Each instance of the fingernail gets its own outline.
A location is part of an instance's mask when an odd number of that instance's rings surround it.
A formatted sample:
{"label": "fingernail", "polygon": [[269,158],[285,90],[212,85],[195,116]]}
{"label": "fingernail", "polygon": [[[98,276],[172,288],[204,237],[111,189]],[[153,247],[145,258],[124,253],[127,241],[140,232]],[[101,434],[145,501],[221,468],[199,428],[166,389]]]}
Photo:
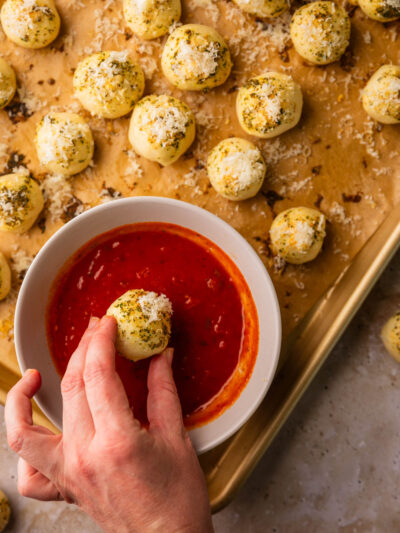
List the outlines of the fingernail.
{"label": "fingernail", "polygon": [[89,330],[94,328],[97,323],[98,323],[99,319],[98,317],[92,316],[89,321],[88,328]]}
{"label": "fingernail", "polygon": [[165,354],[168,364],[171,366],[173,358],[173,350],[172,348],[168,348],[167,350],[166,348]]}
{"label": "fingernail", "polygon": [[24,377],[30,375],[34,374],[38,372],[36,369],[27,369],[24,374]]}

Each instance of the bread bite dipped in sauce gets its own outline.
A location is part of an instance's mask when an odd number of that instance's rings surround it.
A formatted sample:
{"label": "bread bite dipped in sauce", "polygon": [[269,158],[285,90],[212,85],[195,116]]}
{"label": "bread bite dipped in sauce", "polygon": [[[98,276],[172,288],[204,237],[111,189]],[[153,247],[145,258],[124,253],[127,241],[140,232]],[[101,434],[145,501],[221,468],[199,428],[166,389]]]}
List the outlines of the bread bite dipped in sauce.
{"label": "bread bite dipped in sauce", "polygon": [[45,47],[55,40],[58,35],[60,27],[60,18],[53,0],[6,0],[3,4],[1,9],[0,16],[2,27],[6,35],[11,41],[20,46],[27,48],[36,49]]}
{"label": "bread bite dipped in sauce", "polygon": [[115,317],[118,326],[117,333],[116,346],[118,353],[130,360],[135,361],[160,353],[167,347],[171,332],[172,303],[165,295],[139,289],[135,289],[126,292],[111,304],[107,311],[107,315]]}
{"label": "bread bite dipped in sauce", "polygon": [[364,109],[373,119],[385,124],[400,124],[400,66],[394,65],[383,65],[372,75],[362,93],[362,101]]}
{"label": "bread bite dipped in sauce", "polygon": [[271,248],[274,254],[280,257],[289,263],[296,264],[300,264],[311,261],[316,258],[321,250],[325,236],[325,230],[326,220],[324,215],[316,209],[305,207],[294,207],[286,210],[280,213],[273,221],[270,230],[270,238]]}
{"label": "bread bite dipped in sauce", "polygon": [[337,61],[342,56],[349,44],[351,26],[350,19],[346,11],[340,6],[328,0],[307,3],[295,11],[293,15],[290,27],[290,35],[295,49],[299,55],[312,64],[323,65]]}
{"label": "bread bite dipped in sauce", "polygon": [[129,133],[129,139],[135,152],[148,159],[159,163],[164,166],[174,163],[191,145],[195,137],[195,118],[189,107],[183,102],[173,97],[165,95],[151,95],[142,99],[135,105],[130,122]]}
{"label": "bread bite dipped in sauce", "polygon": [[9,174],[0,176],[0,231],[4,231],[20,233],[28,231],[32,226],[36,220],[44,205],[44,198],[39,184],[33,179],[28,176],[19,174]]}
{"label": "bread bite dipped in sauce", "polygon": [[11,271],[7,261],[4,255],[0,251],[0,301],[6,298],[10,291],[11,287]]}
{"label": "bread bite dipped in sauce", "polygon": [[381,337],[385,347],[389,354],[400,363],[400,312],[397,312],[386,322],[382,329],[381,333]]}
{"label": "bread bite dipped in sauce", "polygon": [[260,189],[264,180],[266,172],[266,164],[259,149],[251,142],[241,138],[226,138],[214,147],[209,156],[207,162],[207,170],[210,181],[215,190],[222,196],[230,200],[237,201],[248,199],[256,195]]}
{"label": "bread bite dipped in sauce", "polygon": [[51,112],[45,115],[38,124],[36,131],[35,142],[37,154],[41,165],[48,171],[66,176],[71,176],[80,172],[86,168],[92,160],[94,149],[94,143],[92,134],[89,126],[83,118],[78,114],[66,112],[60,113]]}
{"label": "bread bite dipped in sauce", "polygon": [[294,127],[300,120],[303,102],[302,92],[300,87],[291,76],[277,72],[268,72],[260,76],[250,79],[239,90],[236,102],[237,115],[241,126],[246,133],[261,138],[271,138],[277,136]]}
{"label": "bread bite dipped in sauce", "polygon": [[233,0],[235,4],[236,4],[244,11],[259,18],[273,18],[277,17],[288,10],[290,6],[289,0]]}
{"label": "bread bite dipped in sauce", "polygon": [[8,105],[14,97],[16,90],[16,78],[15,73],[11,66],[2,58],[0,58],[0,109],[2,109]]}
{"label": "bread bite dipped in sauce", "polygon": [[162,53],[161,63],[164,74],[171,84],[183,90],[189,90],[198,91],[206,89],[211,89],[224,83],[230,74],[232,63],[228,47],[225,41],[217,31],[210,27],[198,24],[188,24],[179,27],[169,36]]}
{"label": "bread bite dipped in sauce", "polygon": [[171,25],[179,21],[181,14],[181,0],[123,0],[123,10],[125,19],[128,26],[134,33],[143,39],[153,39],[164,35],[168,32]]}
{"label": "bread bite dipped in sauce", "polygon": [[134,105],[143,94],[145,82],[144,75],[141,67],[130,58],[127,52],[106,51],[92,54],[81,61],[76,68],[73,79],[74,94],[84,108],[93,115],[105,118],[120,118],[130,112]]}

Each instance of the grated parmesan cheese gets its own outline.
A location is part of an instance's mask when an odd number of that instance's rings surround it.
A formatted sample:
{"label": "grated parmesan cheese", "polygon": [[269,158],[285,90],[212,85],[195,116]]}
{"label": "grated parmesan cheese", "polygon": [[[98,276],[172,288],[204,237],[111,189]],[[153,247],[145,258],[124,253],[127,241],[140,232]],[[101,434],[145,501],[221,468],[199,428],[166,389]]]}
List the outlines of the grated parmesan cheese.
{"label": "grated parmesan cheese", "polygon": [[147,292],[138,298],[138,302],[142,310],[144,316],[147,321],[147,325],[153,322],[159,321],[163,319],[165,315],[172,315],[173,312],[171,303],[167,296],[163,294],[158,295],[157,293],[153,292]]}

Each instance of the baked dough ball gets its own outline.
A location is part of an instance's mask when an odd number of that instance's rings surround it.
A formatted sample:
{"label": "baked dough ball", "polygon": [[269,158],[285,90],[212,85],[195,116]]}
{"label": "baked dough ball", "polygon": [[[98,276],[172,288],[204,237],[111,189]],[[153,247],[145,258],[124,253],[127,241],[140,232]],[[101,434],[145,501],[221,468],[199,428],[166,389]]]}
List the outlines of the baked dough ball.
{"label": "baked dough ball", "polygon": [[127,114],[143,94],[145,81],[143,72],[140,66],[132,61],[127,52],[108,51],[96,53],[87,57],[79,63],[74,73],[73,84],[75,95],[79,100],[84,108],[94,115],[106,118],[117,118]]}
{"label": "baked dough ball", "polygon": [[230,73],[232,65],[229,49],[223,38],[212,27],[196,24],[188,24],[179,27],[170,35],[163,50],[161,63],[164,74],[173,85],[184,90],[200,90],[213,88],[225,82]]}
{"label": "baked dough ball", "polygon": [[358,4],[363,12],[369,17],[375,20],[382,22],[386,22],[395,20],[400,18],[400,0],[358,0]]}
{"label": "baked dough ball", "polygon": [[94,148],[94,143],[91,131],[89,126],[83,118],[77,114],[64,112],[65,113],[57,113],[53,112],[44,116],[37,126],[35,141],[38,157],[41,164],[48,171],[66,176],[71,176],[85,169],[92,160]]}
{"label": "baked dough ball", "polygon": [[[0,300],[6,298],[10,291],[11,287],[11,273],[10,268],[3,254],[0,251]],[[0,490],[0,509],[1,507],[1,492]],[[0,532],[1,530],[1,518],[0,520]]]}
{"label": "baked dough ball", "polygon": [[311,63],[316,64],[323,65],[337,61],[344,53],[349,43],[350,37],[350,20],[346,11],[341,7],[330,1],[318,1],[304,5],[295,11],[292,18],[290,29],[290,33],[293,44],[297,52],[305,59]]}
{"label": "baked dough ball", "polygon": [[16,89],[16,78],[14,70],[11,67],[4,59],[0,58],[0,110],[6,106],[10,103],[14,96]]}
{"label": "baked dough ball", "polygon": [[3,491],[0,490],[0,533],[3,532],[6,527],[8,523],[10,518],[11,512],[10,506],[8,500]]}
{"label": "baked dough ball", "polygon": [[129,139],[135,152],[142,156],[165,166],[173,163],[189,148],[195,138],[195,121],[193,113],[185,103],[173,97],[165,95],[151,95],[142,99],[136,104],[131,118],[129,132]]}
{"label": "baked dough ball", "polygon": [[236,104],[237,115],[241,126],[248,134],[263,138],[269,138],[274,137],[294,127],[300,120],[303,102],[301,87],[288,75],[276,72],[268,72],[260,76],[248,80],[244,86],[239,89]]}
{"label": "baked dough ball", "polygon": [[134,361],[146,358],[163,351],[167,346],[170,338],[171,328],[172,306],[170,300],[163,294],[137,289],[128,291],[112,303],[107,311],[107,315],[115,317],[118,325],[116,345],[117,351],[123,356]]}
{"label": "baked dough ball", "polygon": [[6,0],[2,6],[0,16],[3,29],[7,37],[16,44],[26,48],[36,49],[45,47],[55,40],[58,35],[60,27],[60,18],[53,0]]}
{"label": "baked dough ball", "polygon": [[207,165],[207,169],[211,184],[220,195],[230,200],[236,201],[250,198],[256,195],[260,189],[266,173],[266,165],[260,151],[253,143],[241,138],[227,138],[222,141],[213,148],[208,158]]}
{"label": "baked dough ball", "polygon": [[282,212],[274,219],[270,229],[270,234],[271,248],[273,253],[283,258],[286,262],[294,264],[301,264],[313,260],[320,252],[325,236],[325,216],[317,210],[306,207],[295,207]]}
{"label": "baked dough ball", "polygon": [[248,13],[257,17],[264,18],[276,17],[280,15],[284,12],[288,10],[290,5],[288,0],[234,0],[234,3],[238,5],[242,10]]}
{"label": "baked dough ball", "polygon": [[396,360],[400,362],[400,312],[398,312],[390,318],[385,324],[381,332],[381,337],[385,347],[389,354],[393,356]]}
{"label": "baked dough ball", "polygon": [[362,93],[362,101],[365,111],[374,119],[382,123],[389,124],[396,124],[400,123],[400,66],[392,65],[384,65],[377,70],[372,76],[368,82]]}
{"label": "baked dough ball", "polygon": [[179,21],[181,14],[181,4],[180,0],[123,0],[123,9],[126,22],[129,27],[135,34],[144,39],[152,39],[166,34],[173,23]]}
{"label": "baked dough ball", "polygon": [[42,192],[37,182],[28,176],[16,174],[0,175],[0,231],[6,231],[22,233],[29,230],[36,220],[44,205],[44,201]]}

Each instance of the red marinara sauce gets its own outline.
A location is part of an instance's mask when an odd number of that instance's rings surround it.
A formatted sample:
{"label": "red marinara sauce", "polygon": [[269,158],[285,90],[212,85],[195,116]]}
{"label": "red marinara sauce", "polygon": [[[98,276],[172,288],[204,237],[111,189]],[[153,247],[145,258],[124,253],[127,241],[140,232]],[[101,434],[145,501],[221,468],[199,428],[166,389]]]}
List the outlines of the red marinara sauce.
{"label": "red marinara sauce", "polygon": [[[142,289],[166,294],[173,305],[172,333],[170,344],[174,349],[173,372],[182,406],[186,426],[191,427],[205,423],[219,414],[236,400],[250,377],[258,351],[258,317],[250,291],[242,275],[233,262],[220,248],[204,237],[186,228],[171,224],[150,222],[123,226],[98,236],[84,245],[68,260],[53,283],[47,310],[47,333],[50,350],[58,373],[63,376],[69,360],[87,326],[90,316],[102,317],[112,302],[129,289]],[[146,424],[147,375],[150,359],[132,362],[116,354],[116,365],[135,415],[142,423]]]}

